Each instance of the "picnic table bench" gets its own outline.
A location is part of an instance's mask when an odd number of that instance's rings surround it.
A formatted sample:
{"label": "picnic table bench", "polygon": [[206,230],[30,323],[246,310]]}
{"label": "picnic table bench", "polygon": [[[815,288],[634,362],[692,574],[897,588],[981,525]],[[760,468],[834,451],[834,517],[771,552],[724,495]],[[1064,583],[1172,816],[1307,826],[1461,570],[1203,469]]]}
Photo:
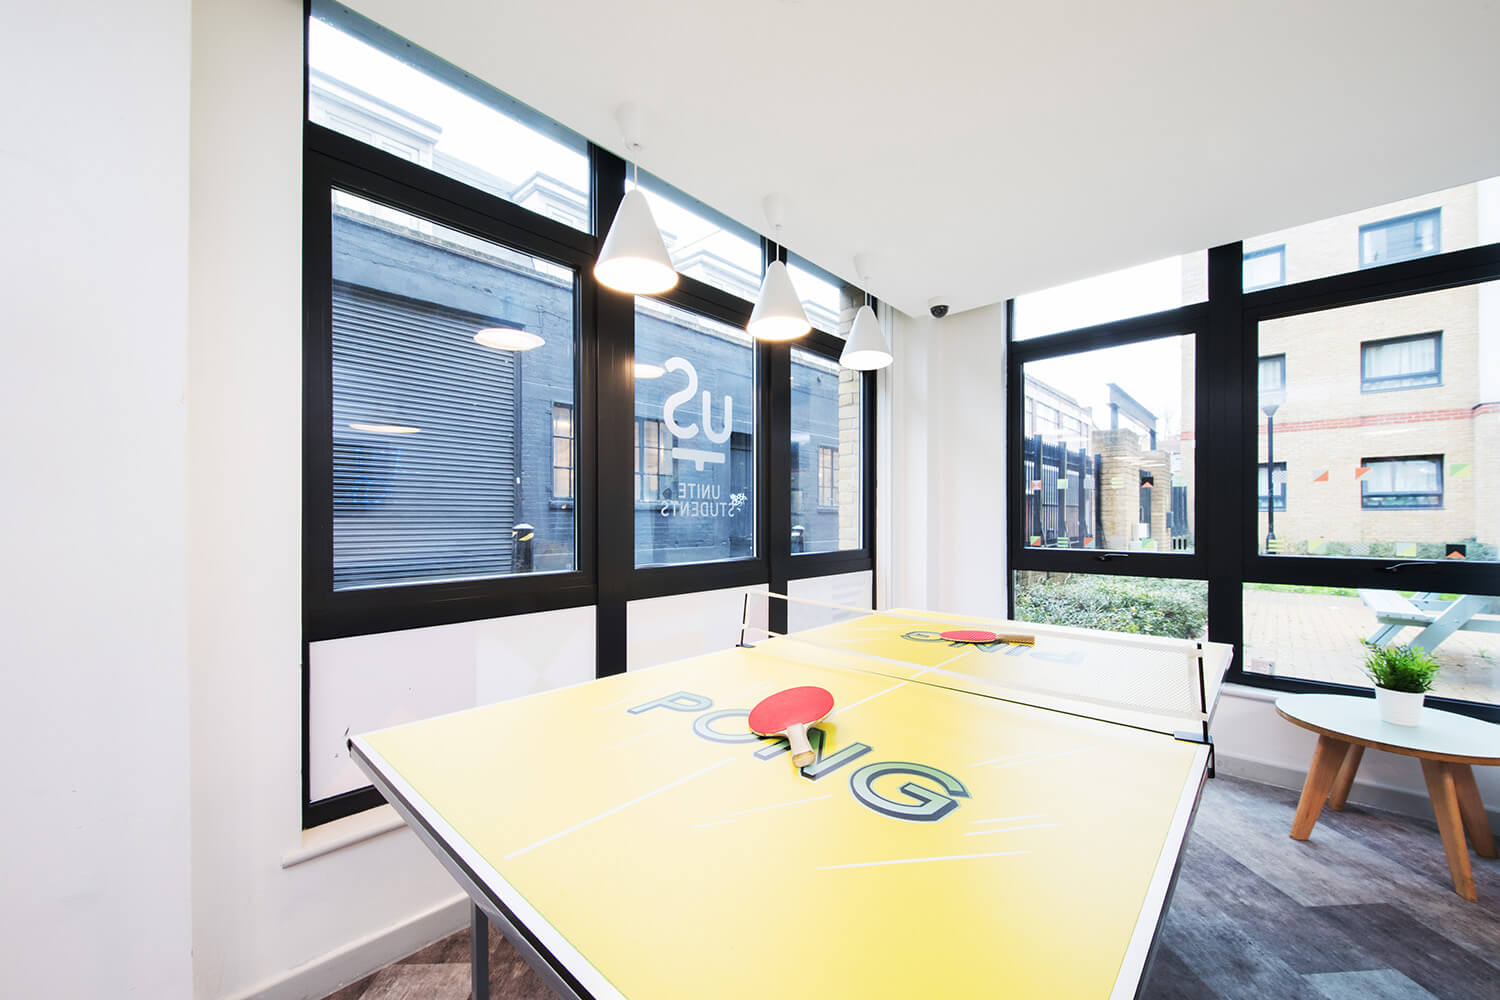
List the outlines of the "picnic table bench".
{"label": "picnic table bench", "polygon": [[1460,595],[1450,601],[1435,593],[1418,593],[1407,599],[1395,590],[1358,589],[1359,598],[1375,613],[1378,627],[1368,640],[1377,645],[1388,645],[1408,626],[1422,629],[1408,645],[1431,652],[1442,642],[1459,630],[1500,633],[1500,599],[1482,595]]}

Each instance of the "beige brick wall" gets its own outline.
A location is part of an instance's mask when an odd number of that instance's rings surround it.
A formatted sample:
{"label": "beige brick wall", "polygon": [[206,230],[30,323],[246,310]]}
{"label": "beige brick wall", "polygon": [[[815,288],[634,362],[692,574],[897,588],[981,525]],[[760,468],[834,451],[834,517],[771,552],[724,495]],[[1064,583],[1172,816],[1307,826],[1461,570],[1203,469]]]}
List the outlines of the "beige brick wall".
{"label": "beige brick wall", "polygon": [[[1467,287],[1282,319],[1261,324],[1259,354],[1286,354],[1286,399],[1275,415],[1275,460],[1287,464],[1288,510],[1276,514],[1276,535],[1295,550],[1309,541],[1445,543],[1479,535],[1482,541],[1496,542],[1496,522],[1479,518],[1476,489],[1488,479],[1477,474],[1490,463],[1476,461],[1476,435],[1494,434],[1490,424],[1477,421],[1479,318],[1477,289]],[[1364,509],[1355,470],[1364,459],[1441,454],[1444,466],[1444,506],[1428,510]],[[1442,385],[1378,392],[1361,392],[1361,342],[1437,330],[1442,332]],[[1266,461],[1266,421],[1260,423],[1258,462]],[[1469,478],[1456,478],[1449,473],[1455,464],[1470,465]],[[1258,535],[1265,536],[1267,517],[1263,511]],[[1324,469],[1328,482],[1312,481]]]}

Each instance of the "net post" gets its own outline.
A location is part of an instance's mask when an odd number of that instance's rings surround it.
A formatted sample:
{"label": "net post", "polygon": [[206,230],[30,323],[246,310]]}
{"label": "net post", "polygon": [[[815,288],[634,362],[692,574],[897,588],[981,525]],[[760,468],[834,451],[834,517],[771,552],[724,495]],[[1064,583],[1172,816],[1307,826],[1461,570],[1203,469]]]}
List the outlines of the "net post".
{"label": "net post", "polygon": [[742,621],[740,635],[739,646],[744,647],[747,645],[745,641],[745,635],[748,622],[748,604],[749,592],[748,590],[743,594],[742,609]]}

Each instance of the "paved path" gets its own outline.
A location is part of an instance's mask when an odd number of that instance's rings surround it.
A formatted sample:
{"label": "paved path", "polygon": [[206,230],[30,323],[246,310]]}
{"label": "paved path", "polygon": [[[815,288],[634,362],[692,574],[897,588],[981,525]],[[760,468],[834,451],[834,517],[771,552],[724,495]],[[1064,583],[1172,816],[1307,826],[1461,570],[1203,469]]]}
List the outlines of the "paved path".
{"label": "paved path", "polygon": [[[1252,672],[1370,686],[1360,667],[1365,652],[1360,640],[1375,632],[1375,614],[1357,597],[1245,589],[1244,606],[1245,668]],[[1500,634],[1460,632],[1445,640],[1434,653],[1442,667],[1432,691],[1438,695],[1485,702],[1500,702]],[[1410,627],[1397,637],[1397,643],[1408,641],[1418,630]]]}

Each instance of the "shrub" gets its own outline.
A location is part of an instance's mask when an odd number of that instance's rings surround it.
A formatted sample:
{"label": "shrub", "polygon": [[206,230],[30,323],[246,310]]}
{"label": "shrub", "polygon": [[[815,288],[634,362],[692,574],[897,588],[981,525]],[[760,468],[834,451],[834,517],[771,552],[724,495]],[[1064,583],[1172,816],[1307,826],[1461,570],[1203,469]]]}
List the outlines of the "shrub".
{"label": "shrub", "polygon": [[1423,693],[1429,690],[1440,668],[1438,662],[1426,651],[1416,647],[1400,646],[1380,646],[1367,640],[1361,640],[1368,650],[1363,666],[1364,671],[1376,685],[1393,691],[1413,693]]}
{"label": "shrub", "polygon": [[1097,577],[1078,573],[1060,580],[1034,579],[1016,587],[1016,618],[1026,621],[1180,638],[1194,638],[1201,635],[1206,623],[1206,600],[1202,583],[1123,577]]}

